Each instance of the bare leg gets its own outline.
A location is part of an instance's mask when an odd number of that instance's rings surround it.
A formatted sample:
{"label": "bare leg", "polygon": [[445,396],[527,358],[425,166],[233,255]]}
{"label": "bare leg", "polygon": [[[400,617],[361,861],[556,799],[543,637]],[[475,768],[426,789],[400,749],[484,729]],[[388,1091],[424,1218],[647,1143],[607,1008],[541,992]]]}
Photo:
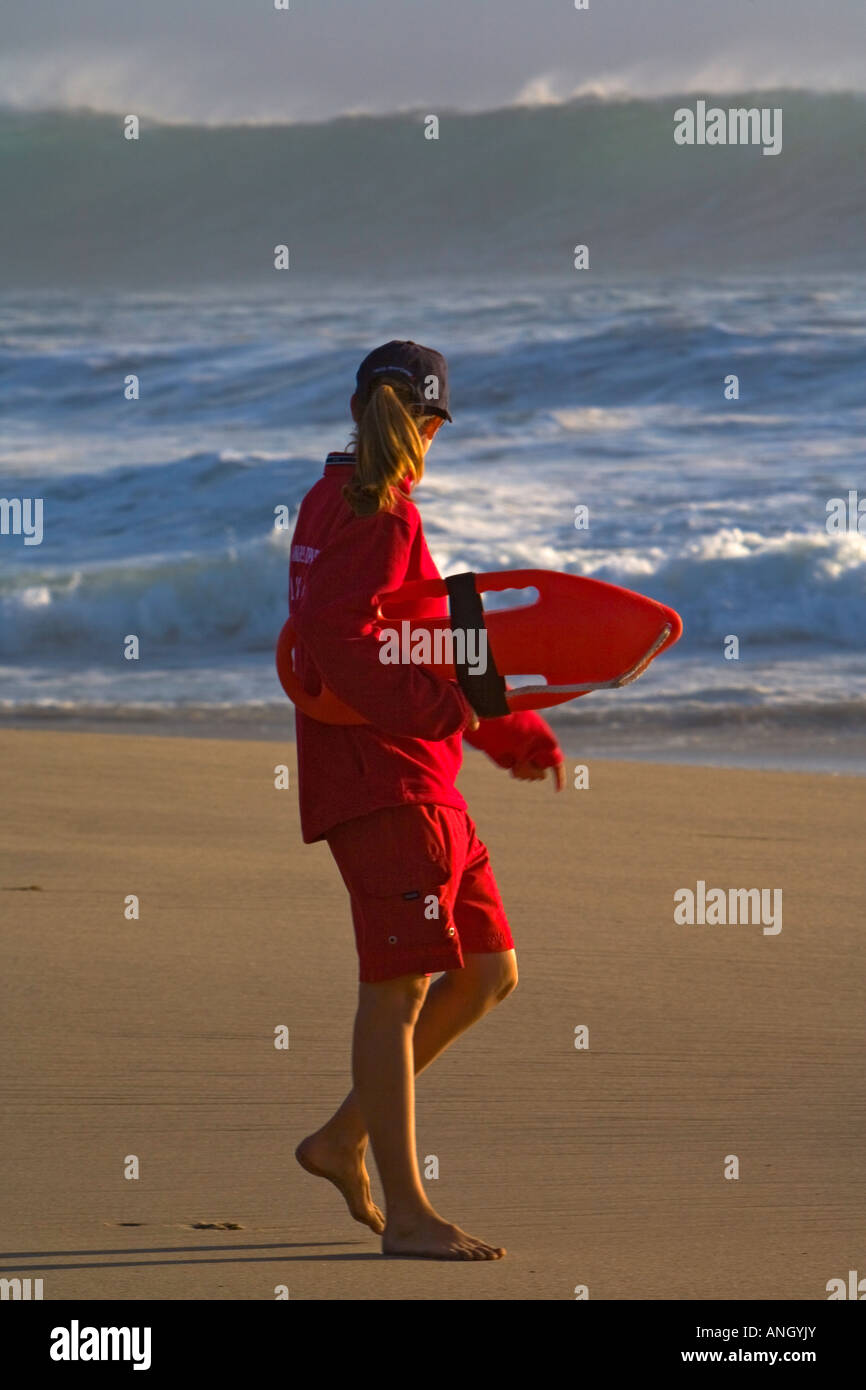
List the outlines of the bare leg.
{"label": "bare leg", "polygon": [[[451,1042],[510,993],[517,981],[516,958],[513,949],[506,952],[466,955],[464,969],[448,972],[429,987],[412,1032],[412,1067],[416,1075],[432,1062]],[[351,1091],[330,1121],[300,1144],[296,1152],[299,1162],[310,1172],[330,1179],[341,1191],[353,1216],[380,1234],[385,1228],[384,1216],[372,1201],[365,1161],[367,1128],[356,1091]],[[414,1105],[412,1109],[411,1161],[415,1166]],[[399,1047],[405,1046],[401,1035]],[[401,1131],[407,1136],[401,1120]]]}
{"label": "bare leg", "polygon": [[377,985],[361,985],[354,1037],[353,1066],[356,1094],[367,1123],[386,1198],[387,1216],[382,1249],[385,1254],[456,1260],[500,1259],[506,1251],[471,1236],[439,1216],[427,1199],[418,1170],[415,1136],[413,1033],[427,988],[426,978],[415,975]]}
{"label": "bare leg", "polygon": [[428,981],[424,976],[412,975],[379,984],[361,985],[353,1039],[353,1074],[357,1087],[364,1098],[364,1106],[385,1191],[400,1208],[424,1208],[426,1201],[417,1167],[415,1128],[413,1032],[427,992]]}

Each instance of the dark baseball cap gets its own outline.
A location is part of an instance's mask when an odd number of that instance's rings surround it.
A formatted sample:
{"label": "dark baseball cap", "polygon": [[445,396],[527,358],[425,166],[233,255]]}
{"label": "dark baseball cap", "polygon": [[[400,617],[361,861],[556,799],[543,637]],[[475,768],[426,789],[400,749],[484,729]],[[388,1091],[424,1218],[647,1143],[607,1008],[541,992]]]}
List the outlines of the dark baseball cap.
{"label": "dark baseball cap", "polygon": [[[449,398],[447,364],[441,353],[411,341],[392,340],[371,352],[360,365],[356,379],[356,394],[361,408],[365,407],[375,386],[382,380],[392,384],[401,383],[410,387],[416,404],[423,413],[438,415],[452,423],[452,418],[448,410]],[[436,393],[431,399],[428,395],[429,378],[434,378],[433,385]]]}

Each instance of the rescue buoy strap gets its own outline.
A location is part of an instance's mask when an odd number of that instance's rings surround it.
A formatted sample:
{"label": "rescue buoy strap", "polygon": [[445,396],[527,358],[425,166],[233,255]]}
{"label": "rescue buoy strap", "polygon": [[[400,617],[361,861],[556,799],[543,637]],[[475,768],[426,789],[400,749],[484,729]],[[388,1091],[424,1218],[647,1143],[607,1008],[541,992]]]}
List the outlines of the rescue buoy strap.
{"label": "rescue buoy strap", "polygon": [[[466,572],[445,578],[449,601],[449,611],[452,631],[474,629],[480,634],[474,650],[485,650],[487,659],[483,673],[472,669],[466,661],[455,661],[457,680],[467,699],[480,718],[494,718],[511,713],[506,698],[506,685],[496,666],[495,659],[487,641],[486,626],[482,602],[475,586],[475,572]],[[467,641],[463,645],[464,656],[468,655],[469,645]]]}

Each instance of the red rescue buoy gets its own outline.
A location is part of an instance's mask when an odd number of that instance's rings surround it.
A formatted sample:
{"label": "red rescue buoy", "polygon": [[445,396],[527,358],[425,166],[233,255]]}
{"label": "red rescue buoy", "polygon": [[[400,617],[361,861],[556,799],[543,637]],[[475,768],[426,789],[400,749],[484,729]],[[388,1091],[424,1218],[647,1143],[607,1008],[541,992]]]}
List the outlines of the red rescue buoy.
{"label": "red rescue buoy", "polygon": [[[682,620],[672,608],[623,588],[597,580],[545,570],[527,569],[410,582],[383,601],[379,610],[383,659],[416,661],[446,679],[458,679],[480,716],[551,707],[596,690],[620,688],[636,680],[659,654],[674,644],[682,634]],[[300,710],[324,724],[363,724],[365,719],[325,688],[315,696],[306,693],[295,674],[292,659],[296,638],[290,618],[281,631],[276,650],[277,671],[284,691]],[[479,596],[487,592],[535,588],[539,599],[522,607],[482,612]],[[450,597],[450,617],[424,618],[411,616],[424,600]],[[545,682],[505,691],[508,676],[542,675]]]}

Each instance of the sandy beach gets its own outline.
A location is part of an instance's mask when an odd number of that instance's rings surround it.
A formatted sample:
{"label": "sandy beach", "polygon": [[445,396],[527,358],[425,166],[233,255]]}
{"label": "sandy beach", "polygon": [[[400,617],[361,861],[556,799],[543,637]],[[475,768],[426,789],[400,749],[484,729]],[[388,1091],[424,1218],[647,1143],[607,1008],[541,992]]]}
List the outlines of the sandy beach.
{"label": "sandy beach", "polygon": [[[509,1250],[501,1263],[460,1265],[382,1259],[377,1239],[350,1219],[332,1188],[300,1171],[292,1156],[297,1141],[324,1120],[345,1093],[357,974],[347,900],[326,846],[300,843],[293,748],[287,743],[171,738],[0,729],[5,814],[0,875],[3,950],[1,1276],[43,1278],[45,1299],[272,1299],[283,1284],[292,1299],[572,1299],[581,1284],[593,1299],[826,1299],[826,1281],[863,1266],[863,848],[866,784],[863,778],[592,761],[589,790],[518,784],[478,754],[469,754],[460,784],[491,854],[517,943],[522,978],[516,993],[424,1074],[418,1086],[419,1158],[439,1158],[432,1198],[442,1214]],[[676,924],[674,893],[702,882],[711,887],[783,890],[782,929],[770,934],[759,924]],[[275,789],[274,767],[288,765],[290,789]],[[139,920],[125,918],[125,899],[139,897]],[[280,1025],[289,1028],[289,1050],[273,1046]],[[588,1028],[589,1048],[574,1048],[578,1027]],[[123,1176],[134,1154],[139,1178]],[[734,1154],[740,1177],[724,1177]]]}

